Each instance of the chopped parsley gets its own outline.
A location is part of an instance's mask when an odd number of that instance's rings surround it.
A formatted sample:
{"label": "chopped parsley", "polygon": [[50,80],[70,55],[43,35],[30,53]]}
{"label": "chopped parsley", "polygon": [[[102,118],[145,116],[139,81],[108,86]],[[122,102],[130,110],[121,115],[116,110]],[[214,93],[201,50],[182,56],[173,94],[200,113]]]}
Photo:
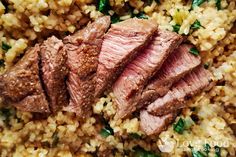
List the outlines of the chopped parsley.
{"label": "chopped parsley", "polygon": [[200,28],[201,27],[203,26],[201,25],[200,21],[196,20],[191,26],[192,29],[196,30]]}
{"label": "chopped parsley", "polygon": [[198,6],[199,6],[207,0],[193,0],[192,3],[192,8],[194,8]]}
{"label": "chopped parsley", "polygon": [[120,22],[120,17],[116,14],[115,14],[111,16],[111,22],[114,23]]}
{"label": "chopped parsley", "polygon": [[200,150],[196,150],[191,146],[188,147],[192,150],[191,151],[192,157],[207,157],[207,155],[201,151]]}
{"label": "chopped parsley", "polygon": [[176,122],[173,126],[174,131],[180,134],[182,134],[185,129],[185,123],[184,119],[180,118],[177,123]]}
{"label": "chopped parsley", "polygon": [[133,16],[136,17],[140,19],[148,19],[148,15],[147,17],[143,12],[140,13]]}
{"label": "chopped parsley", "polygon": [[6,51],[8,51],[11,47],[11,46],[4,42],[2,42],[2,49]]}
{"label": "chopped parsley", "polygon": [[211,148],[209,144],[206,144],[202,147],[204,147],[204,151],[207,155],[207,157],[209,153]]}
{"label": "chopped parsley", "polygon": [[204,68],[207,69],[208,69],[210,65],[207,61],[205,64],[204,62]]}
{"label": "chopped parsley", "polygon": [[6,65],[4,63],[6,62],[2,59],[0,59],[0,67],[4,67]]}
{"label": "chopped parsley", "polygon": [[102,121],[104,124],[104,128],[101,129],[100,134],[101,136],[105,138],[111,135],[114,135],[114,131],[113,130],[110,126],[108,122],[103,118],[102,117]]}
{"label": "chopped parsley", "polygon": [[142,136],[136,133],[130,133],[129,136],[130,137],[134,139],[140,139],[141,137]]}
{"label": "chopped parsley", "polygon": [[138,146],[134,148],[134,152],[135,151],[133,156],[136,157],[160,157],[160,155],[156,154],[155,153],[150,151],[146,151],[146,150]]}
{"label": "chopped parsley", "polygon": [[173,29],[174,32],[178,33],[180,28],[180,25],[178,24],[174,25],[172,25]]}
{"label": "chopped parsley", "polygon": [[215,3],[218,10],[222,9],[221,8],[221,0],[215,0]]}
{"label": "chopped parsley", "polygon": [[58,133],[59,132],[55,131],[52,136],[52,147],[56,147],[59,141]]}
{"label": "chopped parsley", "polygon": [[12,114],[10,109],[6,108],[1,108],[0,111],[0,115],[5,118],[4,119],[3,121],[8,128],[10,126],[9,122],[10,124],[10,117]]}
{"label": "chopped parsley", "polygon": [[195,48],[194,47],[190,49],[190,53],[191,53],[196,56],[200,55],[199,54],[199,51]]}
{"label": "chopped parsley", "polygon": [[109,136],[114,134],[113,131],[114,130],[106,127],[105,127],[101,129],[100,134],[101,136],[105,138]]}
{"label": "chopped parsley", "polygon": [[221,157],[221,148],[218,146],[213,147],[215,148],[215,157]]}
{"label": "chopped parsley", "polygon": [[109,0],[100,0],[99,2],[98,9],[99,11],[105,14],[108,14],[108,11],[110,7]]}

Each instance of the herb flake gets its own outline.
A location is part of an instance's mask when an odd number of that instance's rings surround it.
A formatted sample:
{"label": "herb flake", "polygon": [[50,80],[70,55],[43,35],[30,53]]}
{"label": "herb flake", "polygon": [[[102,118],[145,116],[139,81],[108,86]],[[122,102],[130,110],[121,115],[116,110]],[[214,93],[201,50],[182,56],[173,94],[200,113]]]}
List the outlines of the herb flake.
{"label": "herb flake", "polygon": [[218,146],[213,147],[215,148],[215,157],[221,157],[221,148]]}
{"label": "herb flake", "polygon": [[58,133],[59,132],[55,131],[52,136],[52,147],[56,147],[59,141]]}
{"label": "herb flake", "polygon": [[215,0],[215,3],[218,10],[222,9],[221,8],[221,0]]}
{"label": "herb flake", "polygon": [[111,21],[114,25],[114,23],[120,22],[120,17],[116,14],[115,14],[111,16]]}
{"label": "herb flake", "polygon": [[177,123],[176,122],[173,126],[174,131],[180,134],[182,134],[185,128],[185,123],[184,119],[180,118]]}
{"label": "herb flake", "polygon": [[196,48],[192,47],[194,48],[191,48],[189,52],[196,56],[200,55],[199,54],[199,52]]}
{"label": "herb flake", "polygon": [[178,24],[174,25],[172,25],[173,31],[177,33],[178,33],[180,29],[180,25]]}
{"label": "herb flake", "polygon": [[196,20],[191,26],[192,29],[196,30],[200,28],[201,27],[203,26],[201,25],[200,21]]}
{"label": "herb flake", "polygon": [[109,0],[100,0],[99,2],[98,9],[99,11],[105,14],[108,14],[108,11],[110,7]]}
{"label": "herb flake", "polygon": [[133,16],[136,17],[140,19],[148,19],[148,17],[149,16],[145,15],[146,14],[142,12]]}
{"label": "herb flake", "polygon": [[192,8],[196,8],[195,7],[199,6],[205,2],[207,0],[193,0],[192,3]]}
{"label": "herb flake", "polygon": [[8,51],[11,47],[11,46],[4,42],[2,42],[2,49],[6,51]]}
{"label": "herb flake", "polygon": [[138,146],[134,148],[135,153],[134,151],[134,157],[160,157],[160,155],[156,154],[155,153],[150,151],[146,151],[146,150]]}
{"label": "herb flake", "polygon": [[209,153],[211,148],[209,144],[206,144],[202,147],[204,147],[204,151],[207,155],[207,157]]}

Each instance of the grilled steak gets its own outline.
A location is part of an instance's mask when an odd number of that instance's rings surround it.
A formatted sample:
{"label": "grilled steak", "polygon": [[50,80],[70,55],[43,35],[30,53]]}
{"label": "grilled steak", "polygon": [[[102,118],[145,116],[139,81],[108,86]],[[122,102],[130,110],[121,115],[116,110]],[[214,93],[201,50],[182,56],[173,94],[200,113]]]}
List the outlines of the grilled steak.
{"label": "grilled steak", "polygon": [[40,55],[41,55],[42,76],[46,92],[48,96],[50,106],[51,110],[55,113],[57,111],[63,107],[61,106],[67,105],[68,103],[67,91],[66,86],[65,79],[67,74],[67,70],[65,66],[66,60],[66,53],[63,49],[62,51],[63,46],[63,42],[55,37],[53,36],[44,41],[43,44],[39,47],[41,47]]}
{"label": "grilled steak", "polygon": [[99,56],[99,63],[97,73],[97,78],[96,91],[95,89],[96,96],[100,96],[107,88],[108,90],[123,70],[125,66],[129,63],[151,38],[154,33],[157,29],[157,26],[155,22],[151,20],[147,20],[134,18],[133,19],[129,19],[119,23],[113,24],[108,32],[104,37],[104,40],[102,46],[101,52]]}
{"label": "grilled steak", "polygon": [[168,125],[174,120],[177,114],[172,113],[162,116],[155,116],[150,114],[145,110],[144,110],[140,112],[140,118],[141,122],[140,123],[141,130],[147,134],[148,135],[159,134],[163,131],[167,129]]}
{"label": "grilled steak", "polygon": [[70,99],[69,106],[65,107],[64,110],[74,112],[79,116],[83,118],[90,115],[91,106],[94,100],[95,82],[95,76],[97,68],[98,60],[98,56],[101,49],[102,42],[103,36],[106,31],[110,25],[110,19],[107,15],[106,17],[102,17],[98,19],[94,22],[90,24],[75,34],[66,38],[65,41],[66,45],[65,45],[64,49],[67,53],[68,58],[67,60],[67,64],[70,70],[69,75],[67,82],[68,90],[70,95]]}
{"label": "grilled steak", "polygon": [[199,68],[194,69],[194,70],[179,81],[173,85],[172,89],[164,96],[160,98],[157,99],[147,107],[148,112],[154,115],[158,115],[159,116],[164,115],[181,108],[185,107],[185,101],[190,98],[204,88],[210,84],[211,80],[211,74],[201,66],[197,67]]}
{"label": "grilled steak", "polygon": [[126,67],[124,71],[114,84],[113,89],[114,94],[118,109],[117,118],[123,118],[131,113],[136,110],[137,103],[141,97],[142,90],[145,86],[150,78],[154,76],[154,75],[160,68],[163,63],[166,59],[169,54],[182,42],[182,37],[175,33],[168,31],[163,31],[159,30],[156,34],[153,39],[140,55],[139,55]]}
{"label": "grilled steak", "polygon": [[199,65],[200,65],[201,61],[200,57],[194,55],[189,52],[192,47],[192,45],[186,44],[182,44],[176,49],[174,51],[166,60],[161,68],[153,78],[148,84],[143,91],[141,100],[139,102],[139,108],[140,108],[147,105],[155,100],[159,97],[165,95],[171,87],[174,82],[176,82],[186,74]]}
{"label": "grilled steak", "polygon": [[46,112],[50,112],[48,103],[46,99],[46,97],[42,88],[39,76],[39,53],[40,49],[38,45],[36,45],[36,46],[28,50],[21,60],[14,66],[7,71],[7,72],[0,76],[0,94],[8,103],[12,104],[17,108],[22,111],[37,112],[42,113]]}

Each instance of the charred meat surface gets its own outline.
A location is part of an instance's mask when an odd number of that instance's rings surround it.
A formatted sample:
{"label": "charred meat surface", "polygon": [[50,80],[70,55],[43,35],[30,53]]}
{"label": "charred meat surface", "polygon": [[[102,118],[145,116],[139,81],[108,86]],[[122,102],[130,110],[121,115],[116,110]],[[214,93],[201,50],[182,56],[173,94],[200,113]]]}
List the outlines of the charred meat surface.
{"label": "charred meat surface", "polygon": [[173,113],[167,114],[168,115],[159,116],[155,116],[148,113],[147,110],[144,110],[140,112],[140,124],[141,130],[145,132],[148,135],[158,134],[167,129],[168,125],[174,120],[177,114]]}
{"label": "charred meat surface", "polygon": [[159,116],[171,113],[171,112],[179,109],[185,107],[185,102],[190,98],[209,85],[211,81],[212,76],[210,72],[206,70],[201,66],[199,66],[180,80],[181,81],[176,82],[168,93],[162,97],[157,99],[147,107],[148,112],[154,115],[158,115]]}
{"label": "charred meat surface", "polygon": [[91,23],[83,29],[79,31],[75,34],[71,36],[69,36],[65,39],[65,43],[66,43],[64,48],[67,53],[68,58],[67,60],[67,64],[70,70],[67,82],[67,85],[70,96],[69,106],[68,106],[63,109],[70,112],[74,112],[83,118],[87,116],[91,113],[91,106],[94,100],[95,82],[95,78],[97,69],[98,61],[98,56],[100,52],[103,38],[103,36],[110,25],[110,17],[106,16],[104,17],[98,18],[95,22]]}
{"label": "charred meat surface", "polygon": [[169,31],[165,31],[159,30],[155,35],[152,40],[149,44],[132,62],[128,64],[124,71],[115,83],[113,87],[113,91],[115,96],[115,100],[118,108],[118,112],[117,114],[118,118],[123,118],[131,113],[136,110],[138,100],[140,100],[142,91],[145,86],[150,78],[152,78],[155,74],[161,67],[163,63],[169,55],[182,41],[182,37],[175,33]]}
{"label": "charred meat surface", "polygon": [[53,36],[44,41],[43,44],[39,47],[41,48],[40,52],[41,60],[42,73],[42,77],[46,92],[48,96],[50,107],[52,111],[54,113],[60,109],[64,106],[68,104],[68,100],[66,84],[65,81],[67,73],[66,62],[66,52],[62,49],[64,45],[62,41]]}
{"label": "charred meat surface", "polygon": [[41,113],[50,112],[48,103],[41,84],[39,74],[39,53],[40,49],[38,45],[34,47],[29,49],[20,61],[15,65],[7,71],[7,72],[0,76],[0,94],[6,101],[8,103],[12,104],[17,108],[22,111],[37,112]]}
{"label": "charred meat surface", "polygon": [[147,105],[159,97],[163,96],[164,95],[168,92],[172,85],[172,84],[176,82],[188,73],[199,65],[201,64],[201,60],[199,56],[194,55],[189,52],[190,50],[193,46],[188,44],[182,44],[177,48],[176,48],[172,54],[168,57],[161,68],[148,84],[143,91],[141,100],[140,100],[139,104],[139,108],[144,106]]}
{"label": "charred meat surface", "polygon": [[112,85],[123,70],[126,65],[132,60],[133,60],[137,53],[150,41],[152,36],[153,36],[157,29],[157,25],[154,21],[150,20],[141,19],[133,18],[134,19],[129,19],[119,23],[113,24],[106,35],[104,36],[104,40],[102,46],[101,52],[99,56],[99,63],[97,73],[97,81],[95,93],[98,98],[106,89],[110,89]]}

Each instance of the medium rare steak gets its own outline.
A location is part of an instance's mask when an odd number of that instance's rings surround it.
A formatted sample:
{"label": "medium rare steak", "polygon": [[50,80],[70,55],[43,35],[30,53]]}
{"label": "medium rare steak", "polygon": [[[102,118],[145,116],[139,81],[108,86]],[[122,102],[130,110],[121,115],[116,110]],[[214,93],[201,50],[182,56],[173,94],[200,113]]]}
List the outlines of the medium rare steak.
{"label": "medium rare steak", "polygon": [[159,116],[167,114],[179,109],[185,107],[185,101],[187,100],[209,85],[211,81],[212,77],[211,73],[203,68],[204,67],[200,66],[199,67],[195,69],[179,81],[173,85],[172,89],[165,95],[162,97],[157,99],[147,107],[147,111],[152,114],[154,115],[158,115]]}
{"label": "medium rare steak", "polygon": [[41,50],[40,52],[41,58],[42,76],[45,89],[48,96],[50,107],[51,109],[54,113],[63,107],[63,106],[68,105],[68,101],[66,85],[65,81],[67,73],[66,62],[66,53],[63,49],[62,51],[63,45],[64,45],[62,41],[58,39],[54,36],[53,36],[44,41],[43,44],[40,46]]}
{"label": "medium rare steak", "polygon": [[35,112],[43,113],[46,112],[50,112],[48,103],[46,99],[46,97],[42,88],[39,75],[39,53],[40,49],[38,45],[36,45],[36,46],[28,50],[21,60],[15,65],[7,71],[2,75],[0,77],[0,95],[4,98],[6,102],[12,104],[17,108],[22,111]]}
{"label": "medium rare steak", "polygon": [[104,36],[104,40],[102,46],[101,52],[99,56],[99,63],[97,73],[96,95],[96,96],[100,96],[107,88],[108,90],[123,70],[126,65],[135,57],[139,50],[143,48],[151,38],[154,33],[157,29],[157,25],[154,21],[142,19],[132,18],[116,24],[113,24],[106,35]]}
{"label": "medium rare steak", "polygon": [[114,84],[113,89],[118,110],[117,114],[117,118],[123,118],[131,113],[136,110],[137,106],[137,102],[140,100],[143,89],[147,83],[149,79],[153,77],[155,73],[159,70],[163,63],[171,52],[182,42],[182,37],[175,33],[169,31],[165,31],[159,30],[155,35],[152,40],[149,44],[132,62],[128,64],[124,71]]}
{"label": "medium rare steak", "polygon": [[143,91],[141,100],[139,102],[139,108],[140,108],[147,105],[155,100],[159,97],[165,95],[171,87],[173,83],[178,81],[180,79],[186,74],[188,73],[196,67],[201,64],[201,60],[199,56],[196,56],[190,53],[190,50],[193,46],[189,44],[182,44],[177,48],[176,48],[172,54],[166,60],[161,68],[148,84]]}
{"label": "medium rare steak", "polygon": [[79,116],[83,118],[90,115],[91,107],[94,100],[95,82],[95,78],[97,69],[98,59],[99,51],[100,53],[103,37],[103,36],[110,25],[110,17],[106,16],[97,19],[96,21],[90,24],[83,29],[79,31],[75,34],[71,36],[69,36],[65,39],[65,43],[64,49],[67,53],[68,58],[67,60],[67,64],[70,70],[67,82],[68,89],[70,96],[70,100],[69,105],[63,109],[70,112],[75,112]]}
{"label": "medium rare steak", "polygon": [[162,116],[155,116],[148,113],[147,110],[144,110],[140,112],[140,120],[141,120],[140,124],[141,130],[147,134],[148,135],[159,134],[163,131],[167,129],[168,125],[174,120],[177,114],[176,113],[172,113]]}

